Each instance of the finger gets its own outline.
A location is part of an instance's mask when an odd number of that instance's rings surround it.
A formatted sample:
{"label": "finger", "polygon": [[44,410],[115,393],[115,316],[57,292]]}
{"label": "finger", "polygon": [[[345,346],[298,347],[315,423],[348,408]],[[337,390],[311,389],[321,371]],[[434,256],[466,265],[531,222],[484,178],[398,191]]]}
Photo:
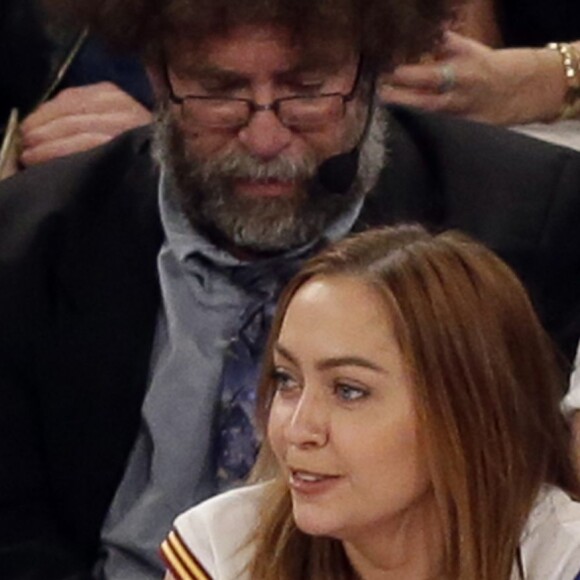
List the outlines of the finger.
{"label": "finger", "polygon": [[48,142],[63,139],[76,134],[99,133],[112,138],[129,129],[150,123],[153,115],[144,109],[144,112],[137,111],[102,114],[91,114],[69,115],[51,120],[41,125],[32,127],[28,126],[22,128],[21,135],[22,147],[27,148],[33,148]]}
{"label": "finger", "polygon": [[483,44],[473,38],[452,30],[448,30],[444,32],[444,46],[451,50],[455,50],[474,45],[478,45]]}
{"label": "finger", "polygon": [[95,108],[102,109],[103,106],[110,108],[111,92],[114,94],[114,86],[110,83],[99,83],[92,85],[66,88],[61,91],[54,97],[48,101],[42,104],[23,121],[22,127],[26,130],[43,125],[55,119],[63,117],[68,115],[83,114],[90,112],[96,112]]}
{"label": "finger", "polygon": [[55,97],[40,106],[23,121],[22,126],[25,130],[33,129],[51,121],[68,115],[125,111],[137,115],[145,116],[148,112],[141,104],[115,85],[109,82],[104,82],[86,86],[69,88],[62,91]]}
{"label": "finger", "polygon": [[50,141],[33,148],[29,148],[24,150],[20,157],[20,162],[25,166],[30,166],[55,159],[64,156],[87,150],[107,142],[112,138],[103,134],[78,134],[61,139]]}
{"label": "finger", "polygon": [[52,121],[60,117],[73,113],[82,113],[82,107],[81,102],[84,106],[84,101],[79,99],[71,106],[68,99],[62,98],[62,92],[58,96],[40,105],[22,121],[21,125],[22,131],[29,131]]}
{"label": "finger", "polygon": [[444,60],[464,55],[469,55],[477,52],[482,48],[490,49],[482,43],[474,39],[452,31],[446,31],[444,34],[444,41],[439,52],[440,58]]}
{"label": "finger", "polygon": [[438,62],[437,64],[405,65],[397,68],[391,75],[389,81],[393,86],[404,87],[420,91],[434,93],[438,92],[444,80],[443,68],[448,63],[442,62]]}
{"label": "finger", "polygon": [[381,91],[381,98],[387,103],[408,106],[434,112],[457,113],[458,107],[450,93],[443,94],[429,93],[424,93],[396,87],[392,87]]}

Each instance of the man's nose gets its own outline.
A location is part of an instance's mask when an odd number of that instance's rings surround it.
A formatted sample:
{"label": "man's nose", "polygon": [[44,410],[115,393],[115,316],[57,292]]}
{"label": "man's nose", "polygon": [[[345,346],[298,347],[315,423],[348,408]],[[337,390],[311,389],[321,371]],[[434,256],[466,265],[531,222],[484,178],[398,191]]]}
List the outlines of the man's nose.
{"label": "man's nose", "polygon": [[273,110],[258,110],[253,113],[248,124],[239,131],[238,137],[240,141],[252,155],[263,160],[268,160],[276,157],[286,149],[292,140],[293,135],[292,131],[283,125]]}

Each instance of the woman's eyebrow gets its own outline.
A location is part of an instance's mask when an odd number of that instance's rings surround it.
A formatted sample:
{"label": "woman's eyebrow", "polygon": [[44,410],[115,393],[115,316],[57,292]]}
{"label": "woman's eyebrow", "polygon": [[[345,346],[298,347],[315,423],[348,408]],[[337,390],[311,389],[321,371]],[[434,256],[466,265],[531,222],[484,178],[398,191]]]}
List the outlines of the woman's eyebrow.
{"label": "woman's eyebrow", "polygon": [[296,357],[286,348],[277,341],[274,345],[273,350],[292,363],[292,364],[297,365],[298,361]]}
{"label": "woman's eyebrow", "polygon": [[[328,357],[316,363],[316,368],[323,371],[343,366],[357,366],[378,372],[384,374],[388,374],[387,369],[376,363],[364,357],[358,356],[349,355],[345,356]],[[274,351],[276,352],[293,364],[298,366],[298,360],[296,356],[292,354],[289,350],[278,342],[274,346]]]}
{"label": "woman's eyebrow", "polygon": [[376,363],[364,357],[349,355],[347,356],[341,356],[325,358],[316,365],[319,370],[327,370],[338,367],[345,366],[355,366],[364,368],[388,375],[388,370]]}

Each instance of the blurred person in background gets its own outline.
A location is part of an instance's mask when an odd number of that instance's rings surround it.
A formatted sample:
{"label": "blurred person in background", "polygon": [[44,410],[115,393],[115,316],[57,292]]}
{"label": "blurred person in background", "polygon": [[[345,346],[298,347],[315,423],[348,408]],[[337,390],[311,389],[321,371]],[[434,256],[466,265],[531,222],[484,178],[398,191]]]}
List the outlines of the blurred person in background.
{"label": "blurred person in background", "polygon": [[580,149],[580,3],[574,0],[557,0],[550,2],[519,0],[469,0],[460,11],[441,45],[432,56],[419,63],[402,66],[386,78],[382,93],[387,102],[403,104],[500,125],[511,126],[522,132],[560,144]]}
{"label": "blurred person in background", "polygon": [[14,140],[10,168],[4,172],[4,177],[19,169],[65,155],[85,150],[106,142],[126,130],[150,123],[152,119],[153,95],[144,68],[135,57],[118,54],[108,49],[85,29],[60,24],[58,16],[47,11],[41,0],[4,0],[0,9],[0,128]]}

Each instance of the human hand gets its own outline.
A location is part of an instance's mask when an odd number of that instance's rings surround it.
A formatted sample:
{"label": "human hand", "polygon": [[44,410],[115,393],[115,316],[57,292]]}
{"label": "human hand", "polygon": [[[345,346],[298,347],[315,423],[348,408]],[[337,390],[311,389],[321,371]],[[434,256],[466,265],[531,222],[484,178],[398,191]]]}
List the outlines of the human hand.
{"label": "human hand", "polygon": [[560,112],[567,89],[560,56],[555,51],[547,49],[492,49],[478,42],[453,32],[447,32],[440,52],[434,60],[423,64],[402,65],[384,80],[388,83],[381,90],[381,95],[386,102],[412,106],[431,111],[444,112],[475,120],[505,125],[554,120]]}
{"label": "human hand", "polygon": [[88,149],[106,142],[126,130],[150,123],[153,115],[138,102],[114,84],[106,82],[96,84],[65,89],[50,100],[40,106],[24,120],[20,127],[22,148],[20,159],[22,165],[29,166],[55,158]]}

